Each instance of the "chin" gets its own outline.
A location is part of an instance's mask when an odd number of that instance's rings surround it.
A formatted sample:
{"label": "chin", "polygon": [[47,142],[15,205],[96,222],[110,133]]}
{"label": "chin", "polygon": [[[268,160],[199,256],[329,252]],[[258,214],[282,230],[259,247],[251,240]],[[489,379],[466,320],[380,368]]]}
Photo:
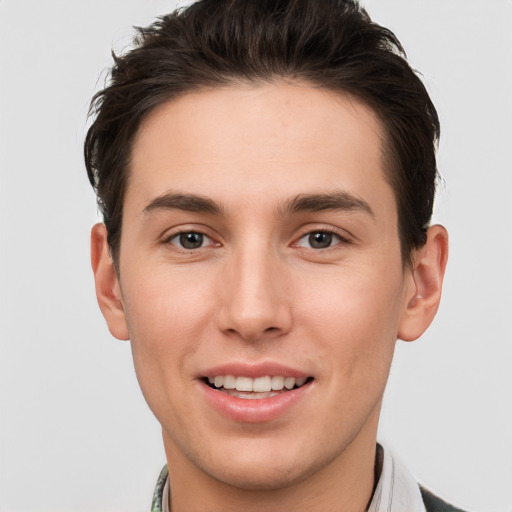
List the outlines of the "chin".
{"label": "chin", "polygon": [[263,491],[268,491],[288,488],[305,480],[319,469],[315,467],[307,467],[303,464],[290,463],[290,464],[281,464],[277,467],[272,467],[267,463],[263,468],[259,465],[246,464],[242,467],[235,468],[232,464],[229,468],[209,474],[215,479],[228,485],[242,490]]}
{"label": "chin", "polygon": [[203,471],[216,480],[230,486],[241,490],[264,491],[269,491],[289,488],[310,478],[330,465],[337,456],[338,451],[324,453],[313,450],[313,454],[306,446],[299,447],[287,446],[283,444],[280,449],[272,446],[264,447],[247,447],[238,451],[238,453],[223,457],[223,464],[213,466],[205,460],[199,463]]}

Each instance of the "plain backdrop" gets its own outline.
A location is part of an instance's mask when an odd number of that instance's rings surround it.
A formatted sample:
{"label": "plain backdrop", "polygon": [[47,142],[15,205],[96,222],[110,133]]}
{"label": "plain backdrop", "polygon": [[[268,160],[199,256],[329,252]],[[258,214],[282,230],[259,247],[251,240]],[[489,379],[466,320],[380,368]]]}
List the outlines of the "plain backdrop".
{"label": "plain backdrop", "polygon": [[[136,0],[0,0],[0,450],[0,512],[149,512],[154,483],[164,461],[160,429],[143,400],[134,375],[129,343],[116,341],[109,334],[96,303],[89,261],[89,230],[98,217],[81,158],[89,98],[103,84],[105,68],[111,64],[110,48],[121,50],[130,42],[132,25],[144,25],[175,7],[175,1]],[[376,21],[394,30],[407,49],[412,66],[421,71],[440,114],[442,125],[439,166],[445,182],[440,191],[434,219],[446,225],[451,233],[451,252],[441,309],[433,325],[419,342],[399,343],[383,409],[380,438],[392,448],[422,483],[463,507],[486,512],[512,511],[512,87],[512,2],[508,0],[368,0],[364,2]]]}

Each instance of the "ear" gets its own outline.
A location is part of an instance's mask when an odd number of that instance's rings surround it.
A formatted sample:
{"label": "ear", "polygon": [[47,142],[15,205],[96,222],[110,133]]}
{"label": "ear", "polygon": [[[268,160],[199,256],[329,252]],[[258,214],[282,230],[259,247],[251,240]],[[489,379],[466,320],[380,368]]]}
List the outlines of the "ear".
{"label": "ear", "polygon": [[129,339],[129,335],[122,300],[122,295],[117,274],[111,258],[107,240],[107,233],[105,225],[101,222],[92,227],[91,236],[91,262],[95,281],[97,301],[112,335],[118,339],[123,340]]}
{"label": "ear", "polygon": [[448,235],[444,226],[436,225],[429,228],[427,232],[427,243],[413,254],[413,264],[412,269],[408,269],[409,275],[409,280],[406,290],[405,302],[406,306],[401,317],[398,334],[398,338],[407,341],[413,341],[422,335],[431,323],[438,309],[441,297],[442,286],[448,255]]}

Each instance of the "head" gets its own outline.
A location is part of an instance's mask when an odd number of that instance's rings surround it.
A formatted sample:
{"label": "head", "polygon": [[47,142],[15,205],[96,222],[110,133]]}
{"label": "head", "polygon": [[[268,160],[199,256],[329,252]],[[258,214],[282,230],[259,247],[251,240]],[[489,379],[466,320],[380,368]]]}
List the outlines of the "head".
{"label": "head", "polygon": [[348,0],[297,1],[287,0],[245,0],[204,0],[162,18],[150,27],[140,29],[133,49],[124,55],[114,57],[110,84],[93,99],[90,111],[96,116],[85,141],[85,159],[89,178],[95,190],[108,232],[108,240],[114,263],[118,266],[123,217],[123,201],[130,173],[130,163],[133,141],[144,118],[159,105],[195,90],[244,82],[260,84],[282,81],[305,81],[321,89],[354,97],[372,109],[381,122],[386,177],[394,191],[398,211],[399,233],[404,264],[410,263],[411,251],[424,245],[432,212],[437,172],[435,153],[439,132],[438,116],[424,86],[406,61],[403,47],[391,31],[376,24],[356,2]]}
{"label": "head", "polygon": [[446,236],[442,227],[429,226],[436,173],[434,147],[438,132],[437,116],[424,88],[404,59],[400,45],[390,32],[374,24],[355,3],[330,0],[207,0],[165,17],[148,29],[141,29],[135,49],[116,59],[110,86],[95,98],[96,118],[86,138],[86,160],[106,222],[93,228],[92,255],[99,304],[115,337],[131,341],[137,375],[148,404],[162,424],[168,458],[179,470],[171,474],[174,490],[192,481],[214,482],[245,490],[288,490],[323,475],[351,474],[355,486],[369,482],[380,406],[397,338],[411,341],[423,333],[437,312],[446,257]]}

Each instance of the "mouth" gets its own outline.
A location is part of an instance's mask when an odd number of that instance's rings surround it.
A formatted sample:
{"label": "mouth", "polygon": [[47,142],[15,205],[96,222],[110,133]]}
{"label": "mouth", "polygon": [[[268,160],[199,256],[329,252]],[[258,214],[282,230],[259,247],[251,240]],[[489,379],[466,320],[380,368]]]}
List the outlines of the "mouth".
{"label": "mouth", "polygon": [[225,375],[206,376],[203,380],[209,387],[213,389],[234,397],[242,399],[254,400],[274,397],[302,387],[312,381],[314,377],[287,377],[279,375],[257,377],[253,378],[245,376]]}

